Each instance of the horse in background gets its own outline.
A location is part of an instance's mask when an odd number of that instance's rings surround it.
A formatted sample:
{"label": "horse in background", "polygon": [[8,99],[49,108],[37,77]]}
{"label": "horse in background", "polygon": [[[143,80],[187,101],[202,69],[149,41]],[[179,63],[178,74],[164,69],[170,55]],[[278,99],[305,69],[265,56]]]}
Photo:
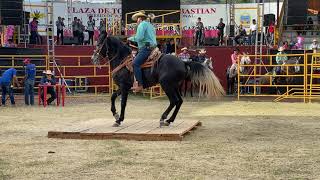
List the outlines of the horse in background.
{"label": "horse in background", "polygon": [[[260,84],[263,85],[269,85],[271,80],[272,85],[303,85],[304,83],[304,77],[291,77],[279,76],[275,76],[276,74],[275,69],[277,68],[274,68],[269,72],[264,75],[268,75],[270,76],[265,76],[260,78]],[[278,75],[287,75],[287,71],[289,76],[290,75],[295,75],[304,74],[304,69],[298,64],[304,64],[303,60],[304,61],[301,57],[290,57],[284,64],[281,68],[280,74]],[[279,94],[283,94],[287,91],[287,87],[275,87],[276,93]],[[296,65],[294,66],[285,66],[285,64],[292,65]],[[269,92],[273,92],[270,89]]]}
{"label": "horse in background", "polygon": [[[237,83],[238,79],[237,80],[238,74],[238,64],[234,64],[235,67],[230,66],[228,67],[226,72],[227,84],[227,90],[228,94],[232,94],[236,92],[235,85]],[[243,55],[240,60],[240,65],[247,65],[251,64],[251,60],[249,56]],[[239,71],[240,71],[241,74],[249,74],[250,68],[248,67],[240,67]],[[247,77],[243,77],[238,81],[243,82],[249,78]]]}

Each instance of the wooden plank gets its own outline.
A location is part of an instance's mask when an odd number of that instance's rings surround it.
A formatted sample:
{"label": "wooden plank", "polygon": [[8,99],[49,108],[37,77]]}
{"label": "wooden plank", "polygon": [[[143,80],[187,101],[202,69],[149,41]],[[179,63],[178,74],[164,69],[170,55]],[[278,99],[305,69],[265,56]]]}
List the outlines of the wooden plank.
{"label": "wooden plank", "polygon": [[186,120],[175,126],[170,126],[166,127],[158,128],[152,131],[148,132],[148,134],[159,134],[172,135],[177,134],[181,136],[192,129],[193,128],[199,124],[199,121],[195,120]]}
{"label": "wooden plank", "polygon": [[158,127],[159,127],[160,124],[159,121],[150,121],[152,120],[146,121],[147,120],[140,122],[135,125],[136,126],[131,126],[125,129],[119,131],[116,133],[129,134],[144,134]]}
{"label": "wooden plank", "polygon": [[84,122],[81,122],[80,125],[73,126],[66,131],[52,131],[48,132],[48,137],[51,138],[76,139],[93,139],[97,140],[106,139],[123,139],[127,140],[150,141],[175,141],[182,140],[183,136],[198,125],[202,125],[199,121],[195,120],[186,120],[178,121],[172,124],[168,127],[159,127],[159,121],[149,120],[127,120],[124,124],[119,127],[111,127],[113,122],[111,121],[107,123],[105,119],[95,119]]}
{"label": "wooden plank", "polygon": [[135,119],[133,120],[130,119],[128,122],[124,122],[121,126],[117,127],[112,127],[112,126],[114,122],[106,124],[105,124],[102,126],[96,126],[84,132],[91,133],[115,133],[124,129],[131,128],[129,127],[134,126],[144,120]]}

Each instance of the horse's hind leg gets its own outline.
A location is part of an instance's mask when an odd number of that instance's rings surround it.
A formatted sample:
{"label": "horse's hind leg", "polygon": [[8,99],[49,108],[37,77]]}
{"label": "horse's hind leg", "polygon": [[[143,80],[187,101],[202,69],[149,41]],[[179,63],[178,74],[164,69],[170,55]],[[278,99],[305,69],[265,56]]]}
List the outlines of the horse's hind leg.
{"label": "horse's hind leg", "polygon": [[121,90],[119,89],[113,93],[111,97],[111,111],[113,115],[116,120],[119,120],[120,117],[116,110],[115,103],[117,97],[121,94]]}

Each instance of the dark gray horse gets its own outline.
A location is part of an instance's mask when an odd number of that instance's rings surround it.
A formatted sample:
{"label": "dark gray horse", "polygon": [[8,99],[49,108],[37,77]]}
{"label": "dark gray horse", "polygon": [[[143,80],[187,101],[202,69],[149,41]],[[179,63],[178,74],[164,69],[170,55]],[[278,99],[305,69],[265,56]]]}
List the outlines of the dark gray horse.
{"label": "dark gray horse", "polygon": [[[224,90],[216,76],[212,72],[210,69],[197,62],[184,62],[172,55],[162,55],[158,61],[150,68],[144,68],[143,72],[144,88],[150,87],[159,83],[169,99],[170,103],[168,108],[165,110],[160,119],[160,126],[167,126],[175,120],[183,101],[179,91],[179,87],[181,82],[188,78],[191,79],[192,83],[196,84],[201,88],[200,93],[209,96],[220,96],[224,94]],[[99,65],[101,60],[104,59],[109,62],[112,70],[122,64],[125,59],[131,54],[131,49],[125,44],[116,38],[105,34],[101,34],[95,51],[92,57],[92,62],[97,65]],[[113,93],[111,97],[111,111],[116,120],[113,126],[119,126],[124,120],[126,104],[129,91],[133,84],[134,75],[128,68],[124,67],[112,75],[112,76],[115,83],[119,86],[119,90]],[[115,107],[115,101],[118,95],[121,95],[121,112],[119,117]],[[175,106],[175,108],[170,118],[167,119],[168,115]]]}

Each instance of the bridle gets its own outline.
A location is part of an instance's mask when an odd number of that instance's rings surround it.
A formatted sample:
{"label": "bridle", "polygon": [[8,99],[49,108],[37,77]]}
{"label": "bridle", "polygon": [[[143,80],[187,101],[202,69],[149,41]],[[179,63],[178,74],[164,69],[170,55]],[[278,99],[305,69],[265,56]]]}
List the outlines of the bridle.
{"label": "bridle", "polygon": [[106,59],[107,62],[107,56],[108,58],[107,53],[109,52],[106,52],[106,57],[102,57],[100,53],[106,42],[107,38],[107,35],[104,39],[104,40],[101,46],[100,45],[96,51],[95,49],[95,54],[98,55],[98,59],[102,58],[100,59],[103,59],[101,60]]}
{"label": "bridle", "polygon": [[102,42],[102,46],[99,47],[95,52],[98,56],[98,59],[102,58],[100,59],[102,60],[104,59],[108,62],[110,62],[116,59],[118,57],[116,56],[115,56],[111,59],[109,59],[108,54],[108,47],[107,49],[106,56],[104,57],[102,57],[100,53],[106,42],[108,37],[108,35],[106,35],[106,38],[105,36],[103,43]]}

